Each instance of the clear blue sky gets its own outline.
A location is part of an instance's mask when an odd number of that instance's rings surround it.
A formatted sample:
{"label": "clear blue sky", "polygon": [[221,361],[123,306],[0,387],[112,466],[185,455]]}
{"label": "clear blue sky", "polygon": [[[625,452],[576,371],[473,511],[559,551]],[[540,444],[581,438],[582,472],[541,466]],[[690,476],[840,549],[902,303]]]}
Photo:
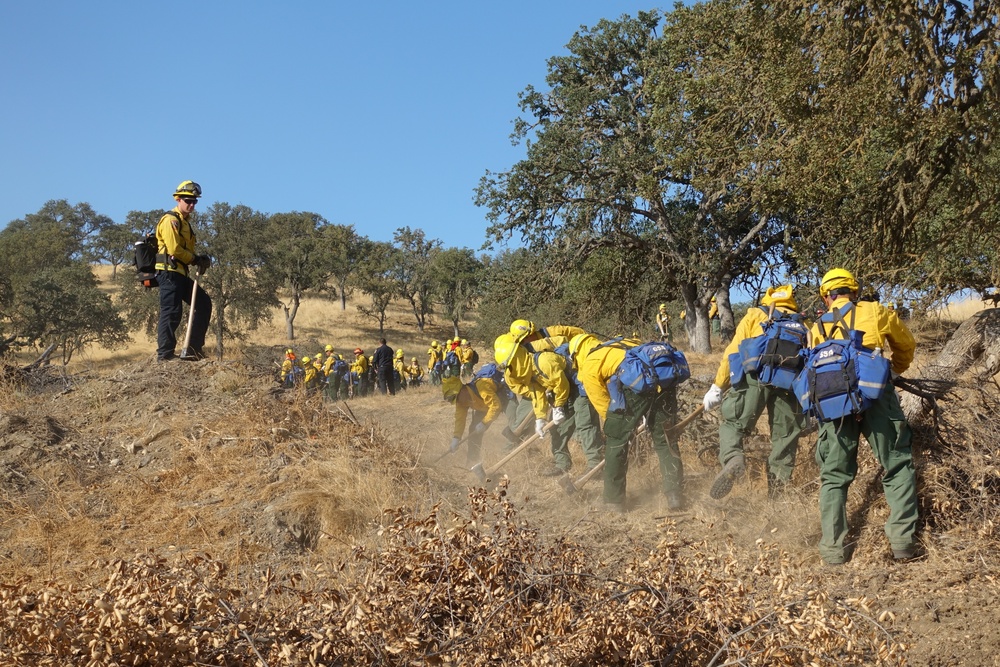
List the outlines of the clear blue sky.
{"label": "clear blue sky", "polygon": [[523,156],[523,147],[512,147],[508,138],[518,111],[516,95],[528,85],[544,86],[547,58],[560,54],[578,27],[656,7],[646,2],[585,0],[480,2],[307,2],[211,1],[193,3],[29,0],[5,3],[0,35],[2,105],[0,109],[0,174],[3,185],[0,226],[38,210],[50,198],[86,203],[120,223],[128,211],[172,207],[172,190],[182,179],[198,180],[205,192],[203,202],[241,203],[263,212],[314,211],[334,223],[355,224],[359,232],[375,240],[390,240],[394,229],[408,224],[452,246],[480,247],[487,224],[483,210],[472,205],[473,190],[486,169],[503,172]]}

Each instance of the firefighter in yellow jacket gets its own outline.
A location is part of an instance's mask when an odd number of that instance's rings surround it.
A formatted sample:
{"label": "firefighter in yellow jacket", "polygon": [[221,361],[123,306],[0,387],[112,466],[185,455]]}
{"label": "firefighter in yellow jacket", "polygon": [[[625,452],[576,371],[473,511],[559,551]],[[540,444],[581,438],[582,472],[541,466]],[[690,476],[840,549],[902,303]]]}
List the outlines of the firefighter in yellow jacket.
{"label": "firefighter in yellow jacket", "polygon": [[[455,413],[453,435],[448,448],[453,452],[458,449],[468,420],[468,439],[467,460],[470,465],[481,462],[481,446],[484,433],[505,411],[509,400],[514,400],[506,386],[498,385],[493,379],[486,377],[476,379],[465,385],[458,377],[450,377],[442,379],[442,389],[444,398],[455,405]],[[468,418],[471,410],[471,420]]]}
{"label": "firefighter in yellow jacket", "polygon": [[436,367],[439,362],[443,361],[444,355],[444,351],[437,340],[433,340],[427,352],[428,358],[427,369],[432,385],[441,385],[441,377]]}
{"label": "firefighter in yellow jacket", "polygon": [[574,422],[574,437],[580,444],[586,458],[588,470],[601,462],[604,456],[604,445],[598,414],[588,400],[585,388],[579,380],[568,353],[568,343],[572,337],[586,332],[582,328],[570,325],[552,325],[540,328],[528,320],[514,320],[509,329],[509,333],[532,353],[546,351],[556,352],[566,360],[566,373],[571,383],[568,416]]}
{"label": "firefighter in yellow jacket", "polygon": [[416,357],[412,357],[409,365],[405,367],[404,371],[406,375],[406,382],[409,387],[415,387],[420,385],[423,377],[423,370],[418,362]]}
{"label": "firefighter in yellow jacket", "polygon": [[[792,390],[761,384],[754,373],[738,373],[739,380],[723,398],[723,393],[730,384],[732,362],[739,364],[739,350],[741,341],[765,334],[762,325],[772,319],[775,313],[797,317],[798,309],[791,284],[768,289],[761,301],[761,307],[750,308],[737,327],[733,338],[725,349],[713,383],[703,400],[703,406],[707,412],[721,405],[719,460],[723,467],[710,489],[711,497],[718,499],[728,495],[734,481],[743,476],[745,469],[743,442],[746,436],[751,433],[763,411],[767,409],[771,443],[771,450],[767,463],[768,492],[770,497],[776,496],[790,481],[796,457],[799,437],[808,422]],[[805,326],[795,322],[803,337],[806,333]]]}
{"label": "firefighter in yellow jacket", "polygon": [[494,357],[498,366],[503,369],[507,385],[513,392],[530,400],[535,416],[535,432],[540,438],[544,436],[549,407],[546,392],[552,392],[552,427],[549,431],[553,458],[553,467],[542,473],[548,476],[562,475],[572,468],[572,461],[568,448],[568,440],[575,428],[569,403],[571,382],[566,372],[566,361],[554,352],[545,351],[532,354],[509,334],[504,334],[496,339],[494,346]]}
{"label": "firefighter in yellow jacket", "polygon": [[[889,382],[878,400],[862,414],[819,423],[816,457],[820,470],[819,498],[822,532],[818,550],[825,562],[835,565],[844,563],[849,556],[846,540],[848,529],[846,505],[849,487],[856,475],[859,437],[863,434],[883,470],[881,482],[889,509],[889,516],[884,528],[895,560],[907,560],[916,555],[917,544],[915,535],[919,516],[911,443],[911,433],[894,387]],[[900,375],[908,369],[913,359],[915,348],[914,338],[895,313],[876,302],[858,302],[858,284],[852,273],[842,268],[835,268],[825,274],[820,286],[820,294],[829,312],[836,309],[855,330],[863,332],[863,346],[871,350],[891,348],[891,370],[894,377]],[[813,345],[831,338],[846,338],[843,331],[819,320],[812,326]]]}
{"label": "firefighter in yellow jacket", "polygon": [[461,377],[463,381],[468,381],[472,376],[474,372],[474,351],[471,345],[467,339],[462,339],[458,348],[455,349],[461,363]]}
{"label": "firefighter in yellow jacket", "polygon": [[192,181],[183,181],[175,190],[173,196],[178,205],[160,219],[156,227],[157,250],[156,263],[156,277],[159,288],[159,304],[160,308],[157,332],[157,357],[161,362],[176,359],[176,331],[181,322],[183,303],[192,306],[192,294],[195,292],[188,345],[182,352],[182,359],[193,360],[204,358],[203,348],[212,310],[212,300],[200,285],[194,291],[194,283],[191,277],[196,269],[199,275],[211,266],[209,255],[195,255],[196,237],[189,220],[202,193],[201,186]]}
{"label": "firefighter in yellow jacket", "polygon": [[295,383],[301,379],[304,373],[301,365],[297,359],[294,351],[290,348],[285,350],[285,359],[282,364],[281,369],[281,381],[284,386],[289,388],[295,385]]}
{"label": "firefighter in yellow jacket", "polygon": [[366,396],[369,392],[369,359],[364,355],[364,351],[360,348],[354,348],[355,359],[351,367],[352,376],[356,374],[358,382],[357,394],[360,396]]}
{"label": "firefighter in yellow jacket", "polygon": [[[649,394],[638,394],[617,382],[615,375],[625,356],[625,349],[611,345],[602,345],[598,338],[591,334],[581,334],[571,338],[569,351],[579,378],[585,387],[588,398],[604,421],[605,449],[604,501],[611,511],[625,512],[629,439],[644,417],[658,458],[662,481],[662,489],[669,509],[674,510],[681,508],[684,502],[681,489],[683,477],[683,469],[677,442],[668,440],[666,432],[677,420],[676,390],[672,388]],[[608,387],[612,380],[617,386]],[[615,393],[613,405],[612,388]]]}

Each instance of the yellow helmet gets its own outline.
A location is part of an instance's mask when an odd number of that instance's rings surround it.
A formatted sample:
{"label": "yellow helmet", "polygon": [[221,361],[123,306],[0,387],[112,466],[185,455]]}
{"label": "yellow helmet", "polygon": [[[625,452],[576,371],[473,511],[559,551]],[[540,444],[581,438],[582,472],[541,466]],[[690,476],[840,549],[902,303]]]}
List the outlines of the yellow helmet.
{"label": "yellow helmet", "polygon": [[848,270],[841,268],[834,268],[827,272],[823,277],[820,287],[820,294],[824,297],[828,296],[831,291],[842,288],[846,288],[852,291],[856,292],[859,287],[855,278]]}
{"label": "yellow helmet", "polygon": [[519,346],[518,342],[511,334],[503,334],[495,340],[494,347],[494,360],[499,367],[505,368],[514,356]]}
{"label": "yellow helmet", "polygon": [[461,380],[457,377],[452,376],[442,378],[442,390],[444,399],[450,402],[454,402],[463,386]]}
{"label": "yellow helmet", "polygon": [[771,305],[789,308],[793,310],[798,310],[794,295],[792,284],[790,284],[768,288],[760,303],[764,306],[771,306]]}
{"label": "yellow helmet", "polygon": [[199,184],[190,180],[186,180],[178,185],[173,195],[175,197],[193,197],[198,198],[202,196],[202,190]]}
{"label": "yellow helmet", "polygon": [[303,364],[307,364],[311,362],[311,358],[307,356],[302,358],[302,362]]}
{"label": "yellow helmet", "polygon": [[462,339],[461,341],[461,345],[465,346],[469,345],[467,339]]}
{"label": "yellow helmet", "polygon": [[289,348],[285,350],[285,355],[287,356],[291,355],[294,356],[294,350],[290,348]]}
{"label": "yellow helmet", "polygon": [[891,310],[895,310],[896,308],[896,303],[894,302],[890,302],[887,304],[887,308]]}
{"label": "yellow helmet", "polygon": [[536,331],[536,328],[534,323],[528,320],[522,319],[517,319],[510,325],[509,332],[510,336],[512,336],[516,342],[519,342]]}
{"label": "yellow helmet", "polygon": [[591,335],[593,334],[586,333],[582,334],[579,334],[572,337],[569,342],[568,349],[571,357],[575,357],[579,350],[584,340],[594,337]]}
{"label": "yellow helmet", "polygon": [[659,306],[659,310],[662,311],[666,311],[667,309],[667,307],[665,303],[661,303]]}
{"label": "yellow helmet", "polygon": [[439,342],[436,340],[432,340],[431,345],[432,348],[436,348],[439,347]]}
{"label": "yellow helmet", "polygon": [[417,363],[417,358],[415,357],[411,357],[411,363]]}
{"label": "yellow helmet", "polygon": [[332,345],[329,344],[325,346],[324,350],[327,352],[333,352],[334,349]]}
{"label": "yellow helmet", "polygon": [[395,354],[396,358],[403,358],[404,356],[404,352],[402,349],[398,349]]}

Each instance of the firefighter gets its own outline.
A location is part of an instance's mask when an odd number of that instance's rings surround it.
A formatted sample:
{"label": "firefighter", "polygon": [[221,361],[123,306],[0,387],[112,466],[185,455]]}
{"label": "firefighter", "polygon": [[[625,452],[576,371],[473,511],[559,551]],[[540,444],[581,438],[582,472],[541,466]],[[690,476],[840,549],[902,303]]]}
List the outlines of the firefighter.
{"label": "firefighter", "polygon": [[626,512],[626,494],[629,441],[644,417],[658,458],[662,481],[662,490],[669,510],[681,509],[684,504],[682,492],[683,468],[676,440],[668,439],[666,431],[677,421],[676,389],[672,388],[648,394],[638,394],[618,381],[615,375],[625,356],[625,350],[618,346],[602,346],[598,338],[591,334],[579,334],[570,340],[569,353],[589,400],[604,421],[605,450],[604,501],[609,510],[618,513]]}

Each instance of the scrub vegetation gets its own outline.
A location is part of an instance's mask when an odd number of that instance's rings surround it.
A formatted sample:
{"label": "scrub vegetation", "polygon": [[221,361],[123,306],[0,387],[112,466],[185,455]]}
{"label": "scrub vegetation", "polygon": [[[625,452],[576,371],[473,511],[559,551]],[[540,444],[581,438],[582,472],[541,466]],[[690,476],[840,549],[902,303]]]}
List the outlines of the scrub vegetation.
{"label": "scrub vegetation", "polygon": [[[880,532],[886,514],[876,462],[865,452],[850,501],[855,558],[841,569],[823,567],[815,549],[819,531],[812,435],[806,436],[788,495],[768,501],[763,465],[770,447],[766,432],[750,438],[748,479],[721,503],[706,494],[716,471],[716,423],[702,417],[680,439],[690,509],[671,515],[661,502],[655,458],[640,439],[630,477],[631,512],[624,516],[602,513],[599,481],[570,496],[542,471],[548,458],[543,444],[512,460],[494,482],[484,487],[446,452],[454,412],[433,387],[336,403],[278,387],[274,379],[286,339],[279,310],[274,318],[228,360],[156,365],[150,341],[76,360],[62,374],[51,367],[4,375],[0,457],[3,521],[0,525],[0,655],[4,664],[376,664],[916,664],[988,664],[999,649],[993,628],[1000,512],[996,381],[967,374],[940,404],[940,415],[916,422],[915,457],[920,483],[924,556],[912,563],[894,563]],[[302,313],[300,351],[363,346],[376,335],[367,319],[335,301],[310,300]],[[404,302],[389,309],[389,343],[422,360],[430,336],[446,338],[450,324],[432,320],[420,335]],[[682,415],[694,410],[713,375],[719,356],[689,353],[694,376],[678,391]],[[956,326],[929,319],[920,323],[916,378]],[[502,457],[503,438],[490,430],[483,444],[487,463]],[[582,453],[571,448],[582,472]]]}

